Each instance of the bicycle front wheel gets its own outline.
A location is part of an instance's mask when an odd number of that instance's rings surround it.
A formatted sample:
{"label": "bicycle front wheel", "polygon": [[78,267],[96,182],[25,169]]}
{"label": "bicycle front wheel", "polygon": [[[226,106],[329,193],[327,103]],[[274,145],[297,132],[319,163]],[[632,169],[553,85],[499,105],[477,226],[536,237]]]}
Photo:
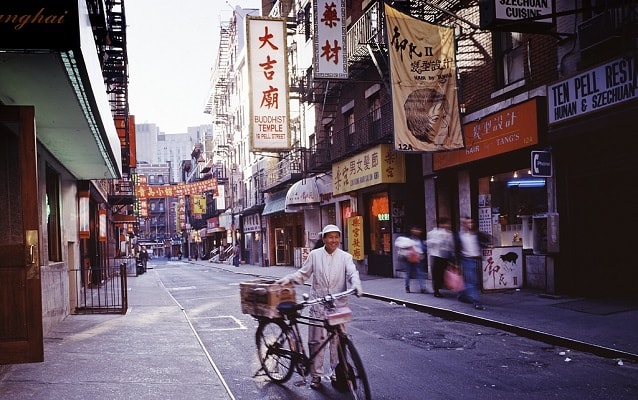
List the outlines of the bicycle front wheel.
{"label": "bicycle front wheel", "polygon": [[345,382],[345,385],[350,393],[353,400],[367,400],[371,399],[371,394],[368,379],[364,369],[362,361],[352,341],[346,337],[341,338],[341,359],[336,372],[338,381]]}
{"label": "bicycle front wheel", "polygon": [[283,320],[279,319],[272,320],[262,320],[259,324],[256,333],[256,344],[258,356],[262,369],[271,380],[278,383],[283,383],[290,379],[294,371],[297,360],[295,356],[297,347],[298,340],[294,331],[287,326]]}

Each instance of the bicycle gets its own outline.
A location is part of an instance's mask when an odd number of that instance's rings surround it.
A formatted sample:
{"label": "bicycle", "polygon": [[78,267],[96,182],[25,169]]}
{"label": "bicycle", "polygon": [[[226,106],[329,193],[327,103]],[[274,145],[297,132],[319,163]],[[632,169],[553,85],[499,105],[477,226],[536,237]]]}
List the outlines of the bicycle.
{"label": "bicycle", "polygon": [[[307,294],[303,295],[304,299],[301,303],[291,302],[283,302],[278,304],[277,308],[281,316],[274,318],[256,316],[259,322],[256,333],[256,346],[261,368],[258,373],[263,370],[272,381],[278,383],[284,383],[288,381],[295,371],[304,378],[303,383],[310,370],[310,365],[317,353],[308,357],[299,330],[299,324],[325,327],[328,333],[327,337],[319,346],[318,350],[325,348],[336,336],[338,340],[338,364],[334,372],[337,380],[333,380],[333,385],[339,392],[349,392],[354,400],[371,398],[369,383],[360,357],[352,341],[344,330],[343,324],[351,319],[351,311],[348,307],[336,308],[334,302],[338,298],[353,294],[355,290],[351,289],[346,291],[310,300]],[[301,315],[301,310],[306,307],[318,303],[323,304],[328,312],[325,319]]]}

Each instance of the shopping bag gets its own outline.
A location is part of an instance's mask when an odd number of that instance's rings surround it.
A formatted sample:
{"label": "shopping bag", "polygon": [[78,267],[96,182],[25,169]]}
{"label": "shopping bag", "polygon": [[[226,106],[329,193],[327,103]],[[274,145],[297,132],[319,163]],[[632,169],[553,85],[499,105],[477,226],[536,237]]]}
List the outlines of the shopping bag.
{"label": "shopping bag", "polygon": [[446,287],[451,290],[457,292],[464,290],[464,282],[460,267],[456,265],[452,264],[448,264],[444,272],[444,282]]}

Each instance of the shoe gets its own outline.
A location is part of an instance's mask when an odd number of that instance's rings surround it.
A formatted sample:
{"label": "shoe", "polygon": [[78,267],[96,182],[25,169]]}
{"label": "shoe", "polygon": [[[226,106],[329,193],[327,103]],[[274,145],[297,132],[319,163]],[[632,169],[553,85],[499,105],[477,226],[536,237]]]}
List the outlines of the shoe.
{"label": "shoe", "polygon": [[434,297],[441,298],[445,297],[438,291],[433,293]]}
{"label": "shoe", "polygon": [[321,377],[319,376],[314,376],[316,377],[312,377],[311,381],[310,386],[312,389],[317,389],[321,387]]}
{"label": "shoe", "polygon": [[410,293],[410,288],[408,287],[405,288],[406,293]]}
{"label": "shoe", "polygon": [[483,305],[479,303],[475,303],[474,306],[475,309],[480,310],[484,310],[486,309]]}
{"label": "shoe", "polygon": [[421,288],[420,293],[425,294],[429,293],[428,292],[426,289],[422,289]]}

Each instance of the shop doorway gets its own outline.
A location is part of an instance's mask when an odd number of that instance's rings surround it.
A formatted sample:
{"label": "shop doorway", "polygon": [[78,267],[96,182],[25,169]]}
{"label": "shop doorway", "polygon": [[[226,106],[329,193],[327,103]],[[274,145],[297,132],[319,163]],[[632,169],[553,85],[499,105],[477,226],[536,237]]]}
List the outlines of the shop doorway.
{"label": "shop doorway", "polygon": [[4,188],[11,188],[11,194],[0,198],[0,208],[2,215],[0,226],[0,291],[3,295],[0,301],[0,365],[43,361],[42,299],[40,277],[40,261],[38,203],[38,187],[35,127],[35,111],[33,106],[0,106],[0,171],[0,185]]}
{"label": "shop doorway", "polygon": [[368,254],[368,274],[389,277],[393,277],[392,250],[392,234],[389,201],[389,196],[387,192],[381,192],[373,194],[366,198],[366,213],[368,217],[367,224],[368,228],[366,244],[366,254]]}
{"label": "shop doorway", "polygon": [[286,265],[286,251],[287,243],[286,232],[284,228],[275,228],[275,247],[276,265]]}

